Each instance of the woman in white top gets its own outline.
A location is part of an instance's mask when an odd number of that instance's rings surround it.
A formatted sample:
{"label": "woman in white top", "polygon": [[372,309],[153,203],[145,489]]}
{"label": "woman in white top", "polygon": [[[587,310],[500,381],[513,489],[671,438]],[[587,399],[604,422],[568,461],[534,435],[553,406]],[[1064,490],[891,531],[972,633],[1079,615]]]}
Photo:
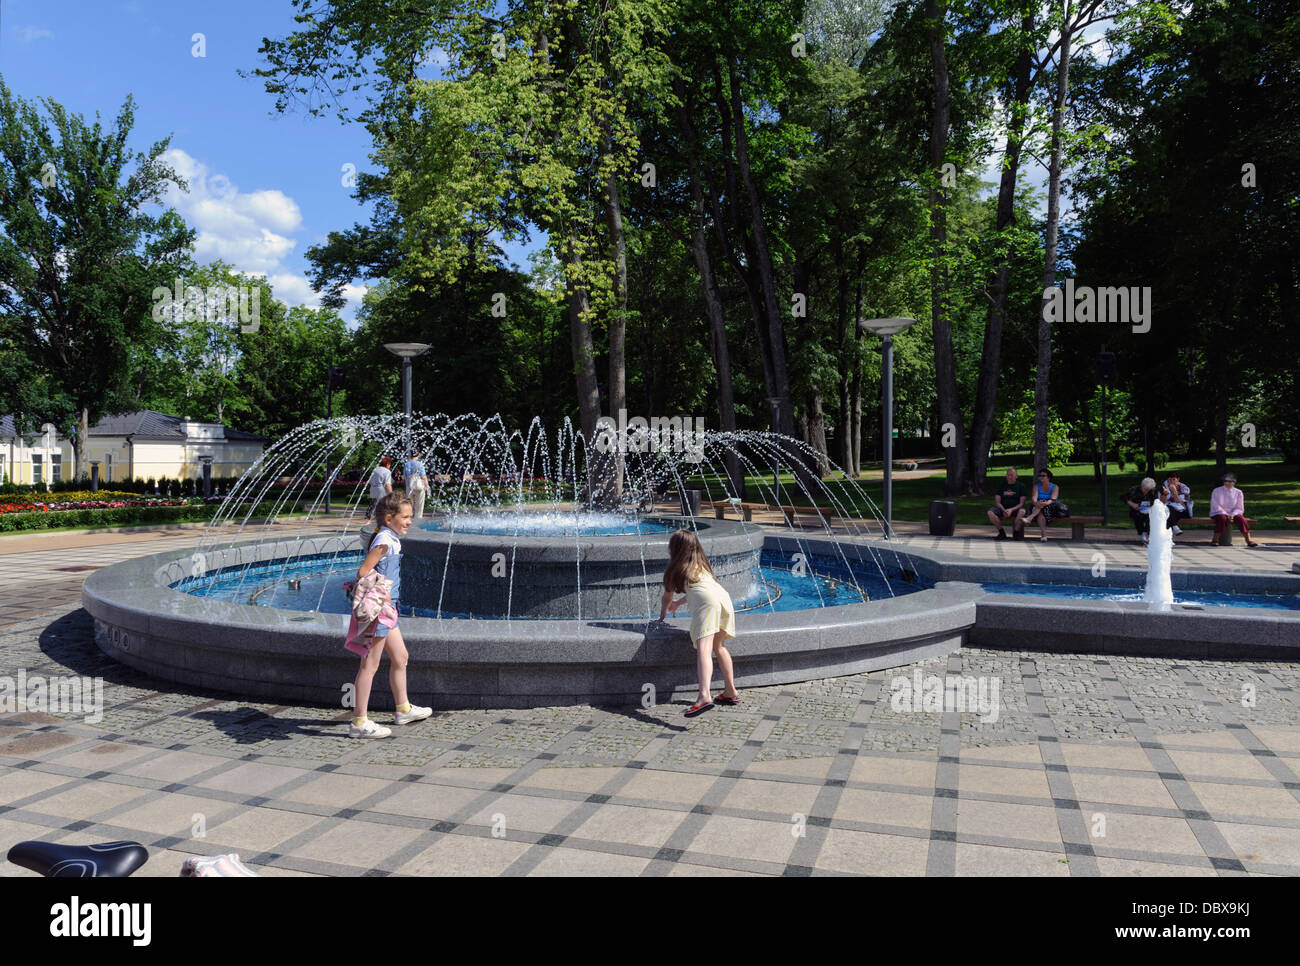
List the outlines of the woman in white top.
{"label": "woman in white top", "polygon": [[381,459],[379,464],[372,473],[369,480],[369,488],[370,502],[367,509],[367,520],[371,517],[379,500],[392,493],[392,475],[390,469],[391,459],[386,456]]}

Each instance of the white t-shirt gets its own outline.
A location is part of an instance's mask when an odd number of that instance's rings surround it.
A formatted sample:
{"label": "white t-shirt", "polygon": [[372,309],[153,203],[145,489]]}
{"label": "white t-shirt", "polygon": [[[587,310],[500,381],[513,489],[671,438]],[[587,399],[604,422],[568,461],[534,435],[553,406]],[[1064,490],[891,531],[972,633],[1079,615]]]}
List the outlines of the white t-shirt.
{"label": "white t-shirt", "polygon": [[379,466],[373,471],[369,481],[369,492],[372,500],[379,500],[385,496],[387,492],[386,487],[392,484],[392,474],[387,467]]}
{"label": "white t-shirt", "polygon": [[401,543],[395,532],[385,526],[379,530],[377,534],[372,538],[370,545],[371,550],[375,545],[385,545],[389,548],[388,552],[388,556],[401,553]]}

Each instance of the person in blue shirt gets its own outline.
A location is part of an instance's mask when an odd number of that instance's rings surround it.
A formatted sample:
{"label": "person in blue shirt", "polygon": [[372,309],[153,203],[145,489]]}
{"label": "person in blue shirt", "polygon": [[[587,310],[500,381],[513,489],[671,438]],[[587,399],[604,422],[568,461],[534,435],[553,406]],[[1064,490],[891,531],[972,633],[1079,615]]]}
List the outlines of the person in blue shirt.
{"label": "person in blue shirt", "polygon": [[430,488],[425,468],[421,461],[413,455],[405,462],[403,469],[406,494],[411,499],[414,519],[422,519],[425,500]]}

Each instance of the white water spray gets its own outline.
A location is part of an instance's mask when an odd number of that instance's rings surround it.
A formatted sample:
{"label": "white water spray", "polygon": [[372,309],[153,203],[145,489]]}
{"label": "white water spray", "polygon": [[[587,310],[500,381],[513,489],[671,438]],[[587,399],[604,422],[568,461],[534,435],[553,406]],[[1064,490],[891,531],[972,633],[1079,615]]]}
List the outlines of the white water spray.
{"label": "white water spray", "polygon": [[1149,511],[1150,533],[1147,546],[1148,562],[1148,571],[1143,599],[1146,602],[1166,606],[1173,603],[1173,595],[1171,585],[1172,531],[1167,528],[1168,510],[1164,503],[1158,499],[1154,499]]}

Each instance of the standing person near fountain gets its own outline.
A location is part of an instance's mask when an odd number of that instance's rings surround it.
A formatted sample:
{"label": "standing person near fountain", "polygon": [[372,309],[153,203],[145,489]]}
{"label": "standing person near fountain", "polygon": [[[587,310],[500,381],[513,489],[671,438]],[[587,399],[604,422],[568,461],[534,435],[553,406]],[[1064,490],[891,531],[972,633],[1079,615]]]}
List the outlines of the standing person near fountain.
{"label": "standing person near fountain", "polygon": [[1221,486],[1212,491],[1210,503],[1210,515],[1214,522],[1215,528],[1211,542],[1211,546],[1218,546],[1221,537],[1230,525],[1236,525],[1242,534],[1248,547],[1255,547],[1259,544],[1252,540],[1244,513],[1244,495],[1236,486],[1236,475],[1228,472],[1223,478]]}
{"label": "standing person near fountain", "polygon": [[430,488],[425,468],[422,462],[412,453],[403,466],[403,474],[405,482],[405,491],[412,503],[415,521],[422,519],[425,500]]}
{"label": "standing person near fountain", "polygon": [[[364,738],[390,737],[392,731],[368,719],[367,708],[373,680],[384,651],[388,651],[390,660],[389,680],[395,704],[394,724],[402,725],[429,718],[432,708],[414,706],[409,703],[406,684],[407,651],[399,626],[388,627],[376,620],[369,650],[362,659],[355,683],[355,711],[349,730],[349,737]],[[409,529],[412,518],[412,503],[407,497],[389,493],[377,502],[374,509],[378,530],[370,542],[369,551],[358,570],[358,581],[375,569],[393,583],[388,594],[396,611],[400,596],[400,577],[401,537]]]}
{"label": "standing person near fountain", "polygon": [[[391,458],[384,456],[369,478],[369,486],[370,504],[367,509],[367,520],[374,514],[379,501],[392,493],[392,474],[389,468],[391,464]],[[377,528],[383,525],[377,522]]]}
{"label": "standing person near fountain", "polygon": [[[735,686],[733,662],[724,641],[735,636],[734,607],[729,594],[717,581],[696,535],[690,530],[678,530],[669,539],[669,562],[664,573],[660,620],[671,610],[674,614],[683,603],[687,604],[692,617],[691,638],[697,650],[697,669],[699,680],[699,691],[696,702],[683,713],[691,718],[710,709],[716,703],[711,693],[715,655],[724,679],[724,690],[716,699],[717,704],[737,705],[739,696]],[[684,597],[674,599],[675,593],[685,593]]]}

